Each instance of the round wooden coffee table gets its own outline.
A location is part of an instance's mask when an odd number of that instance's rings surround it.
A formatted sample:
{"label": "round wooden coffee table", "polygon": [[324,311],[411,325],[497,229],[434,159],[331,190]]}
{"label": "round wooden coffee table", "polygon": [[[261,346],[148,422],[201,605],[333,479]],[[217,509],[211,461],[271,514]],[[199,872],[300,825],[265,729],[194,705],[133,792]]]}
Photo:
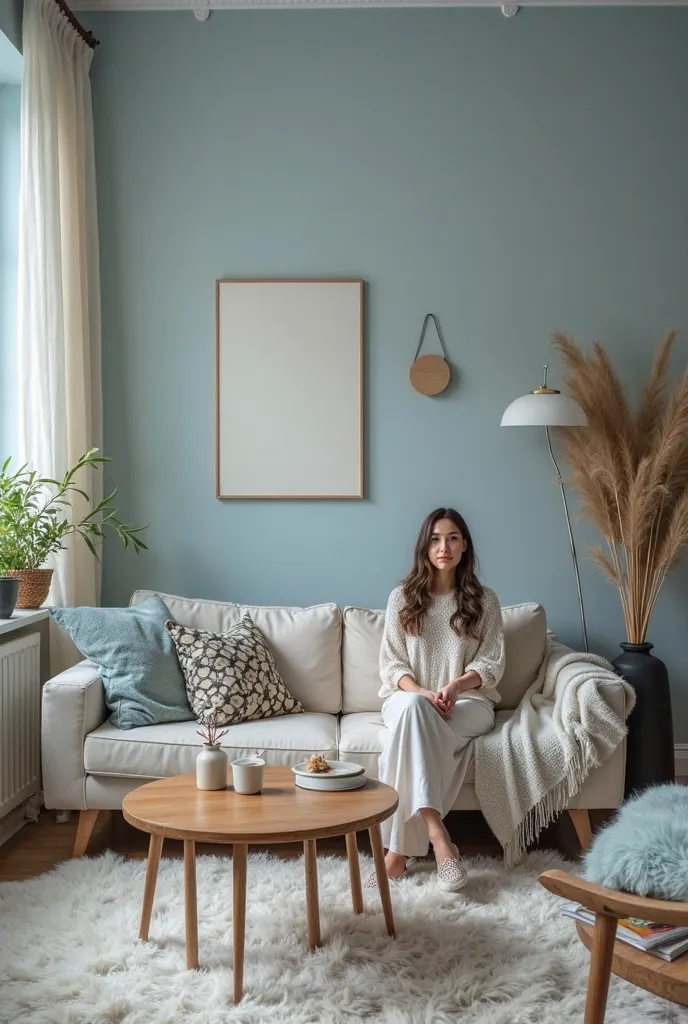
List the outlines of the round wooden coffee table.
{"label": "round wooden coffee table", "polygon": [[290,768],[270,767],[265,769],[263,793],[249,796],[237,794],[229,781],[226,790],[204,792],[196,787],[195,773],[153,781],[127,793],[121,806],[126,821],[150,835],[139,939],[148,938],[156,882],[164,838],[176,838],[184,841],[184,868],[186,961],[188,970],[198,968],[198,942],[195,857],[195,842],[233,844],[233,947],[234,1001],[240,1001],[243,994],[243,976],[248,846],[295,842],[304,843],[308,940],[310,951],[321,945],[318,894],[316,840],[345,834],[354,914],[363,913],[363,903],[356,833],[368,829],[388,935],[394,936],[393,916],[379,823],[389,817],[399,805],[396,790],[370,778],[362,789],[345,792],[318,792],[297,788]]}

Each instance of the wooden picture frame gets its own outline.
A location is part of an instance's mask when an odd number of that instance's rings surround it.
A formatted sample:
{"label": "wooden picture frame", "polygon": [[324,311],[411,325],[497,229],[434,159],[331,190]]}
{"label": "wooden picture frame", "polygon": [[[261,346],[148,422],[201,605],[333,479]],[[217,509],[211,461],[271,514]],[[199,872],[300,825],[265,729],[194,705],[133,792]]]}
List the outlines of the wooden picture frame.
{"label": "wooden picture frame", "polygon": [[346,500],[364,498],[363,346],[364,282],[360,279],[249,279],[225,278],[216,280],[216,496],[220,499]]}

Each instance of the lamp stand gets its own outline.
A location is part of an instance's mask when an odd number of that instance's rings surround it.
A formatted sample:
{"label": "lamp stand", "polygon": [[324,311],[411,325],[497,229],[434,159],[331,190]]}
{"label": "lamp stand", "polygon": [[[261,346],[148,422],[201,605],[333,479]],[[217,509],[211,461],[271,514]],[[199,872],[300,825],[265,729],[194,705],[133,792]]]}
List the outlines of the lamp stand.
{"label": "lamp stand", "polygon": [[555,469],[563,503],[576,582],[579,606],[584,651],[588,653],[589,649],[581,586],[575,544],[571,526],[567,501],[563,482],[558,465],[555,458],[552,446],[549,427],[544,427],[550,456]]}

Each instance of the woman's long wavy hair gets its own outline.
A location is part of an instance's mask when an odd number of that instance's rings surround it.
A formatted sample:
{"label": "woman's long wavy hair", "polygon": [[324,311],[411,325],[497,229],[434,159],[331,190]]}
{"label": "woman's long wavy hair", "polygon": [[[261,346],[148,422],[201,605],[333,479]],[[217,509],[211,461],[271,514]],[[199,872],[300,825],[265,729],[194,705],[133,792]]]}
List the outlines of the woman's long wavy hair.
{"label": "woman's long wavy hair", "polygon": [[400,621],[406,633],[416,636],[422,635],[425,617],[432,598],[430,588],[435,569],[430,561],[428,553],[433,533],[437,522],[442,519],[450,519],[468,545],[456,569],[456,608],[450,620],[450,625],[459,636],[479,639],[479,626],[483,612],[483,588],[477,576],[478,565],[471,534],[463,517],[453,508],[439,508],[428,515],[421,528],[416,545],[413,568],[403,582],[404,605],[400,613]]}

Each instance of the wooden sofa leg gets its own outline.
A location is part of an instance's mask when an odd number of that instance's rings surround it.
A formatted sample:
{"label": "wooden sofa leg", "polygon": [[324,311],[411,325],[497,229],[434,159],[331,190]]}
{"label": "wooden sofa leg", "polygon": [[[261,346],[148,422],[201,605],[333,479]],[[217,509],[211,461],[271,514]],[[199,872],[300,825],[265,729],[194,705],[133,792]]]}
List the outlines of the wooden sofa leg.
{"label": "wooden sofa leg", "polygon": [[581,847],[584,851],[588,848],[592,839],[592,835],[590,819],[588,810],[583,809],[570,809],[568,812],[572,822]]}
{"label": "wooden sofa leg", "polygon": [[72,856],[74,858],[83,856],[86,851],[96,823],[99,813],[99,809],[88,809],[80,811],[73,851]]}

